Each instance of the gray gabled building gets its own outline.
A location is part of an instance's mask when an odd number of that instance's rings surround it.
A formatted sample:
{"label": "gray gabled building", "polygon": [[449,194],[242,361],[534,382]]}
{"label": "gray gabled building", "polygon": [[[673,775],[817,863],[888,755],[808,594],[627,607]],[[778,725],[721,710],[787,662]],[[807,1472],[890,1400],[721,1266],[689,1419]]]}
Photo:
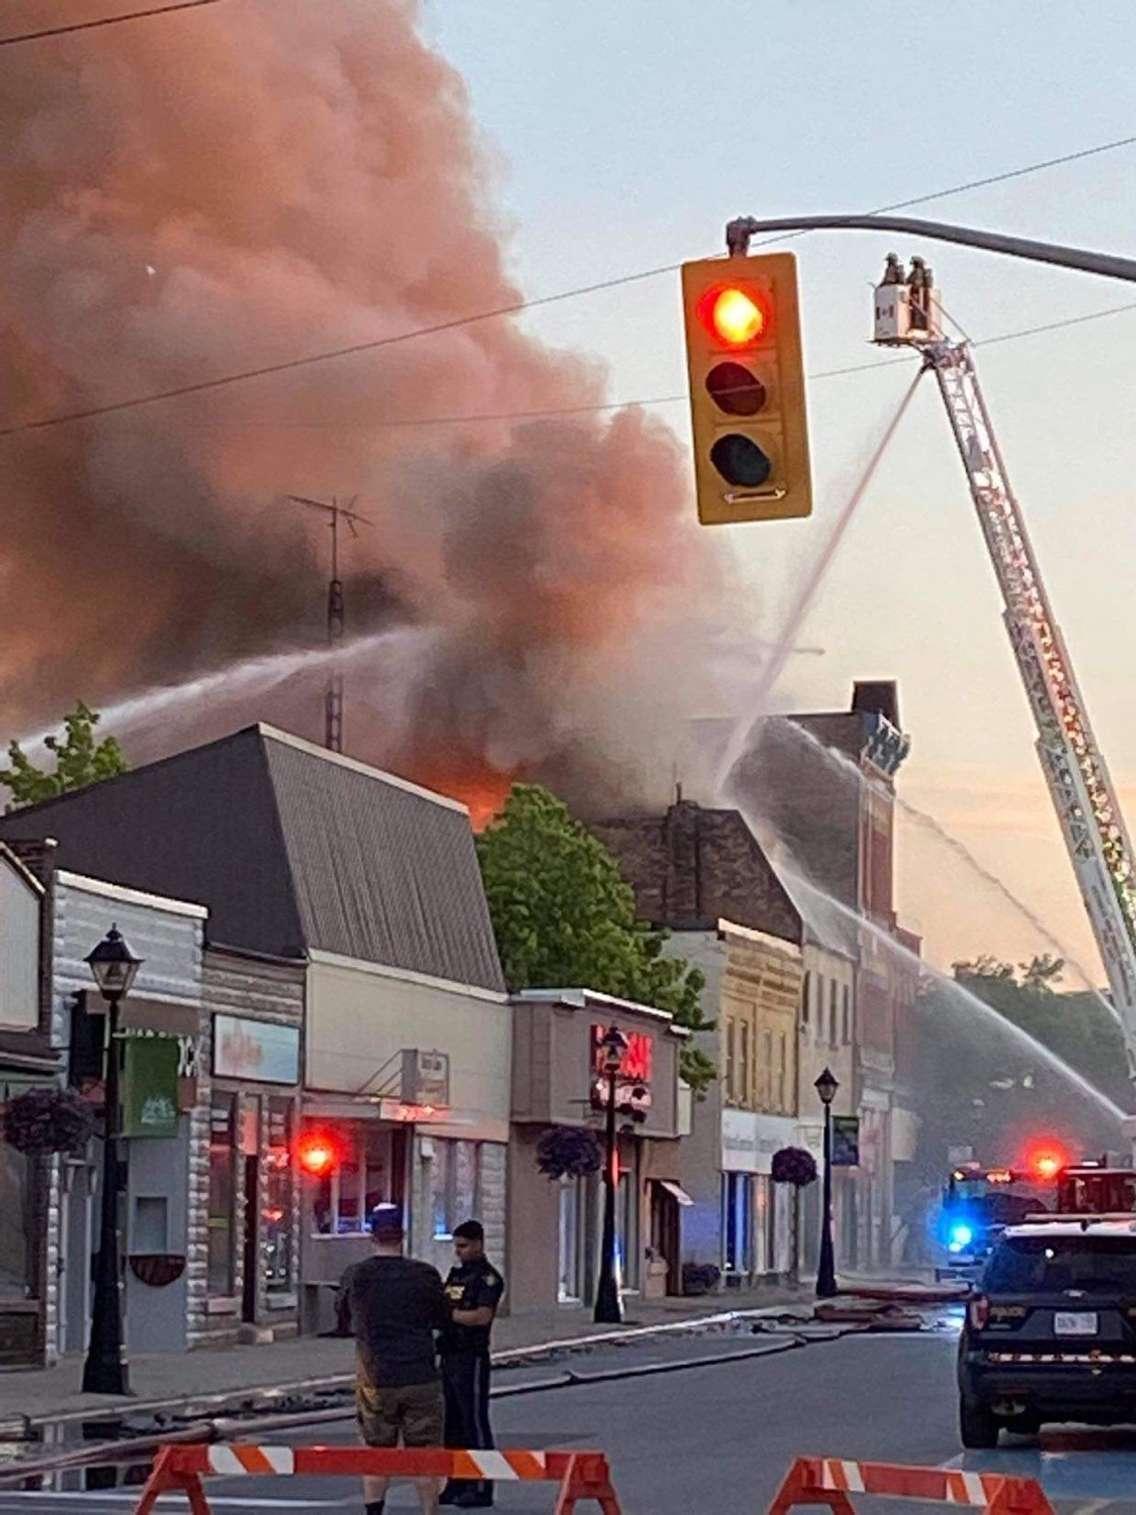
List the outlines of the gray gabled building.
{"label": "gray gabled building", "polygon": [[366,1249],[366,1214],[379,1200],[397,1199],[409,1213],[412,1251],[437,1263],[448,1260],[450,1228],[473,1212],[484,1220],[494,1256],[503,1255],[510,1076],[510,1016],[467,812],[462,804],[263,724],[0,819],[0,838],[55,838],[59,868],[208,906],[207,946],[273,966],[297,964],[303,978],[303,1021],[290,1030],[285,1006],[241,1012],[231,1001],[208,1008],[201,1039],[212,1084],[239,1096],[216,1114],[218,1162],[233,1164],[233,1182],[212,1185],[235,1212],[228,1232],[239,1238],[244,1157],[258,1145],[243,1125],[246,1089],[264,1089],[298,1071],[302,1092],[301,1124],[289,1146],[301,1166],[313,1136],[335,1151],[330,1170],[302,1174],[300,1277],[308,1326],[327,1319],[328,1286]]}

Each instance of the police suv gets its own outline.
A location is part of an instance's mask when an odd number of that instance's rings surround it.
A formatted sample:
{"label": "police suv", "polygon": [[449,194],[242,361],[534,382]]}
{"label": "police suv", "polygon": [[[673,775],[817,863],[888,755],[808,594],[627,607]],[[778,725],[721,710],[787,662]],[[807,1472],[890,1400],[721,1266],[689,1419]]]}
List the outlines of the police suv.
{"label": "police suv", "polygon": [[967,1312],[959,1347],[960,1435],[964,1448],[993,1448],[1002,1428],[1033,1435],[1046,1421],[1078,1421],[1102,1425],[1136,1422],[1136,1216],[1130,1214],[1037,1217],[1006,1229],[995,1243]]}

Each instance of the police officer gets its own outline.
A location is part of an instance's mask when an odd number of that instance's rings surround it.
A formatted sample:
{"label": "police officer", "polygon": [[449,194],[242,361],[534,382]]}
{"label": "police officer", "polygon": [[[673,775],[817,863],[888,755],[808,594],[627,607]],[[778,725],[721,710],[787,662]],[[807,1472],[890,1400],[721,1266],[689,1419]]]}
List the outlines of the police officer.
{"label": "police officer", "polygon": [[[453,1239],[457,1260],[444,1285],[450,1308],[450,1323],[440,1342],[445,1409],[445,1445],[450,1448],[487,1449],[494,1446],[489,1417],[490,1337],[493,1321],[505,1287],[504,1277],[485,1258],[483,1225],[473,1219],[454,1228]],[[489,1507],[493,1502],[491,1481],[451,1480],[441,1494],[440,1503],[465,1508]]]}

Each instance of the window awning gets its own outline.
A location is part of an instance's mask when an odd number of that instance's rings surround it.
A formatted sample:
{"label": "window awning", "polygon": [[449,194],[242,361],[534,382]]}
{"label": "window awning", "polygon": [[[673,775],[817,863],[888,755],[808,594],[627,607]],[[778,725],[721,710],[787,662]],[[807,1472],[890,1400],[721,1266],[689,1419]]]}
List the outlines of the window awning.
{"label": "window awning", "polygon": [[681,1206],[693,1206],[695,1202],[677,1182],[664,1180],[660,1180],[661,1187],[673,1196]]}

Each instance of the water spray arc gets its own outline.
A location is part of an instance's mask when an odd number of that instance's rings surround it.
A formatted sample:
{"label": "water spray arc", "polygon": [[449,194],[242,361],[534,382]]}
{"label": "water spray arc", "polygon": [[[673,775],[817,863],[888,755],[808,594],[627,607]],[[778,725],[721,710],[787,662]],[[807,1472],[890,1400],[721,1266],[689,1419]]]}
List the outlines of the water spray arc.
{"label": "water spray arc", "polygon": [[914,396],[920,377],[918,373],[908,388],[835,520],[822,550],[805,577],[793,601],[778,640],[760,667],[758,686],[753,698],[752,713],[736,722],[719,766],[715,787],[721,793],[727,789],[733,771],[747,750],[756,728],[766,714],[769,699],[790,655],[797,650],[794,644],[852,521]]}
{"label": "water spray arc", "polygon": [[786,716],[770,716],[766,728],[780,736],[788,736],[808,746],[851,782],[876,788],[916,825],[928,831],[1020,915],[1037,934],[1040,940],[1073,968],[1085,986],[1111,1018],[1119,1024],[1119,1016],[1112,1002],[1096,988],[1088,971],[1035,913],[1005,885],[1001,879],[982,864],[958,838],[954,836],[935,818],[898,794],[888,791],[842,752],[827,745],[811,731]]}
{"label": "water spray arc", "polygon": [[[868,933],[881,949],[924,976],[931,977],[971,1012],[977,1013],[986,1028],[1003,1035],[1023,1052],[1027,1051],[1069,1083],[1104,1115],[1122,1125],[1131,1118],[1117,1104],[1055,1053],[1018,1026],[1006,1019],[978,996],[947,974],[929,964],[882,926],[823,890],[801,873],[781,863],[778,871],[795,894],[836,912],[860,931]],[[747,816],[747,824],[755,825],[753,818]]]}

